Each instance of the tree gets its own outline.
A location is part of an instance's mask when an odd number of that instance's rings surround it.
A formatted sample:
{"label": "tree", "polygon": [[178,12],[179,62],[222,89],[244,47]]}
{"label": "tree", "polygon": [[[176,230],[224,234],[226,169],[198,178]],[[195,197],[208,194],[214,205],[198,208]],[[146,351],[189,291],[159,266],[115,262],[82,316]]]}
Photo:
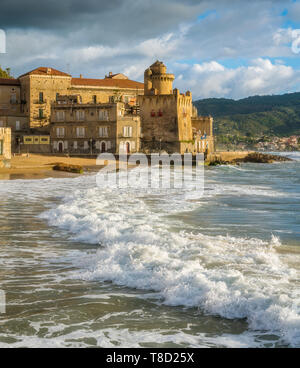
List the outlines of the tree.
{"label": "tree", "polygon": [[7,69],[3,70],[0,65],[0,78],[13,78],[10,73],[10,68],[5,68]]}

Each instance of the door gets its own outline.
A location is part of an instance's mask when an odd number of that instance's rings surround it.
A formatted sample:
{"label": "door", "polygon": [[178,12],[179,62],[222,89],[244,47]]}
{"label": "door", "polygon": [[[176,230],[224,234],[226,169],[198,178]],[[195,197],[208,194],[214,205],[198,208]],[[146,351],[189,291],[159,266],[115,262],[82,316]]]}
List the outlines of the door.
{"label": "door", "polygon": [[61,142],[59,142],[58,147],[59,152],[62,153],[63,151],[63,143]]}
{"label": "door", "polygon": [[130,152],[130,143],[128,142],[126,142],[126,153],[129,154]]}
{"label": "door", "polygon": [[101,152],[106,152],[106,146],[105,142],[102,142],[101,145]]}

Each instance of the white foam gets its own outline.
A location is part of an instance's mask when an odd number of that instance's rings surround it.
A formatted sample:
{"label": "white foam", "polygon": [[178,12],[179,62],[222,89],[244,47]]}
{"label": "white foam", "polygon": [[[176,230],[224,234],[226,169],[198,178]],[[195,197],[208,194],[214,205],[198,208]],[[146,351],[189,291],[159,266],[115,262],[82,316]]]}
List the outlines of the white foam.
{"label": "white foam", "polygon": [[[65,197],[62,204],[41,215],[52,225],[68,230],[72,235],[73,239],[93,244],[101,244],[96,255],[87,254],[73,260],[81,270],[73,273],[73,277],[88,280],[108,280],[120,285],[147,290],[154,290],[165,304],[201,308],[205,313],[217,315],[230,319],[239,318],[246,318],[250,329],[273,332],[280,336],[283,341],[295,346],[300,346],[299,288],[291,280],[297,280],[299,274],[297,270],[288,266],[277,250],[280,245],[279,239],[273,236],[270,241],[222,236],[207,236],[199,233],[171,232],[172,222],[166,215],[173,212],[191,209],[196,204],[188,202],[180,189],[177,194],[146,195],[135,190],[90,188],[85,190],[78,190]],[[256,195],[258,190],[265,192],[265,188],[254,188]],[[246,187],[247,194],[252,188]]]}

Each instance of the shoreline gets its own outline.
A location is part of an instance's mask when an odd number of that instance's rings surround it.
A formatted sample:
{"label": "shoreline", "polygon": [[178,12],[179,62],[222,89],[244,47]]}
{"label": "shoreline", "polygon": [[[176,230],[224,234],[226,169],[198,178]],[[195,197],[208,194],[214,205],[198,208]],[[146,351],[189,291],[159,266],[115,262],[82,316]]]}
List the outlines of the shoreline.
{"label": "shoreline", "polygon": [[[65,157],[59,156],[51,156],[35,154],[24,155],[18,156],[13,156],[11,160],[11,168],[0,168],[0,180],[26,180],[54,178],[73,178],[90,173],[96,172],[105,166],[103,165],[96,165],[96,158]],[[209,166],[234,164],[238,164],[244,162],[252,162],[271,163],[275,161],[283,162],[292,160],[288,158],[284,158],[277,153],[276,155],[251,151],[227,151],[223,152],[218,152],[208,155],[205,165]],[[83,173],[74,173],[63,171],[52,170],[59,163],[66,165],[75,165],[83,167]],[[254,155],[258,155],[259,161],[248,160],[249,156]],[[120,162],[116,161],[117,167]]]}

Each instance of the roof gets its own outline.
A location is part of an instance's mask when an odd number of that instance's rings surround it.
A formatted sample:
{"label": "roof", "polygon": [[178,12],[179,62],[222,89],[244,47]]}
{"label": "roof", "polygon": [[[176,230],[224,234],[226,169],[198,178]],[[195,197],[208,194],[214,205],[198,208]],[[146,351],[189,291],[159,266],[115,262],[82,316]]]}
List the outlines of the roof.
{"label": "roof", "polygon": [[20,76],[19,78],[20,78],[27,75],[41,75],[60,76],[64,76],[71,77],[69,74],[62,72],[53,68],[47,67],[39,67]]}
{"label": "roof", "polygon": [[2,78],[0,78],[0,85],[16,85],[14,86],[20,85],[20,83],[18,79]]}
{"label": "roof", "polygon": [[111,78],[101,79],[96,79],[76,78],[72,78],[71,82],[72,86],[84,86],[105,87],[110,87],[136,89],[143,89],[144,87],[144,83],[142,83],[127,79],[115,79]]}

